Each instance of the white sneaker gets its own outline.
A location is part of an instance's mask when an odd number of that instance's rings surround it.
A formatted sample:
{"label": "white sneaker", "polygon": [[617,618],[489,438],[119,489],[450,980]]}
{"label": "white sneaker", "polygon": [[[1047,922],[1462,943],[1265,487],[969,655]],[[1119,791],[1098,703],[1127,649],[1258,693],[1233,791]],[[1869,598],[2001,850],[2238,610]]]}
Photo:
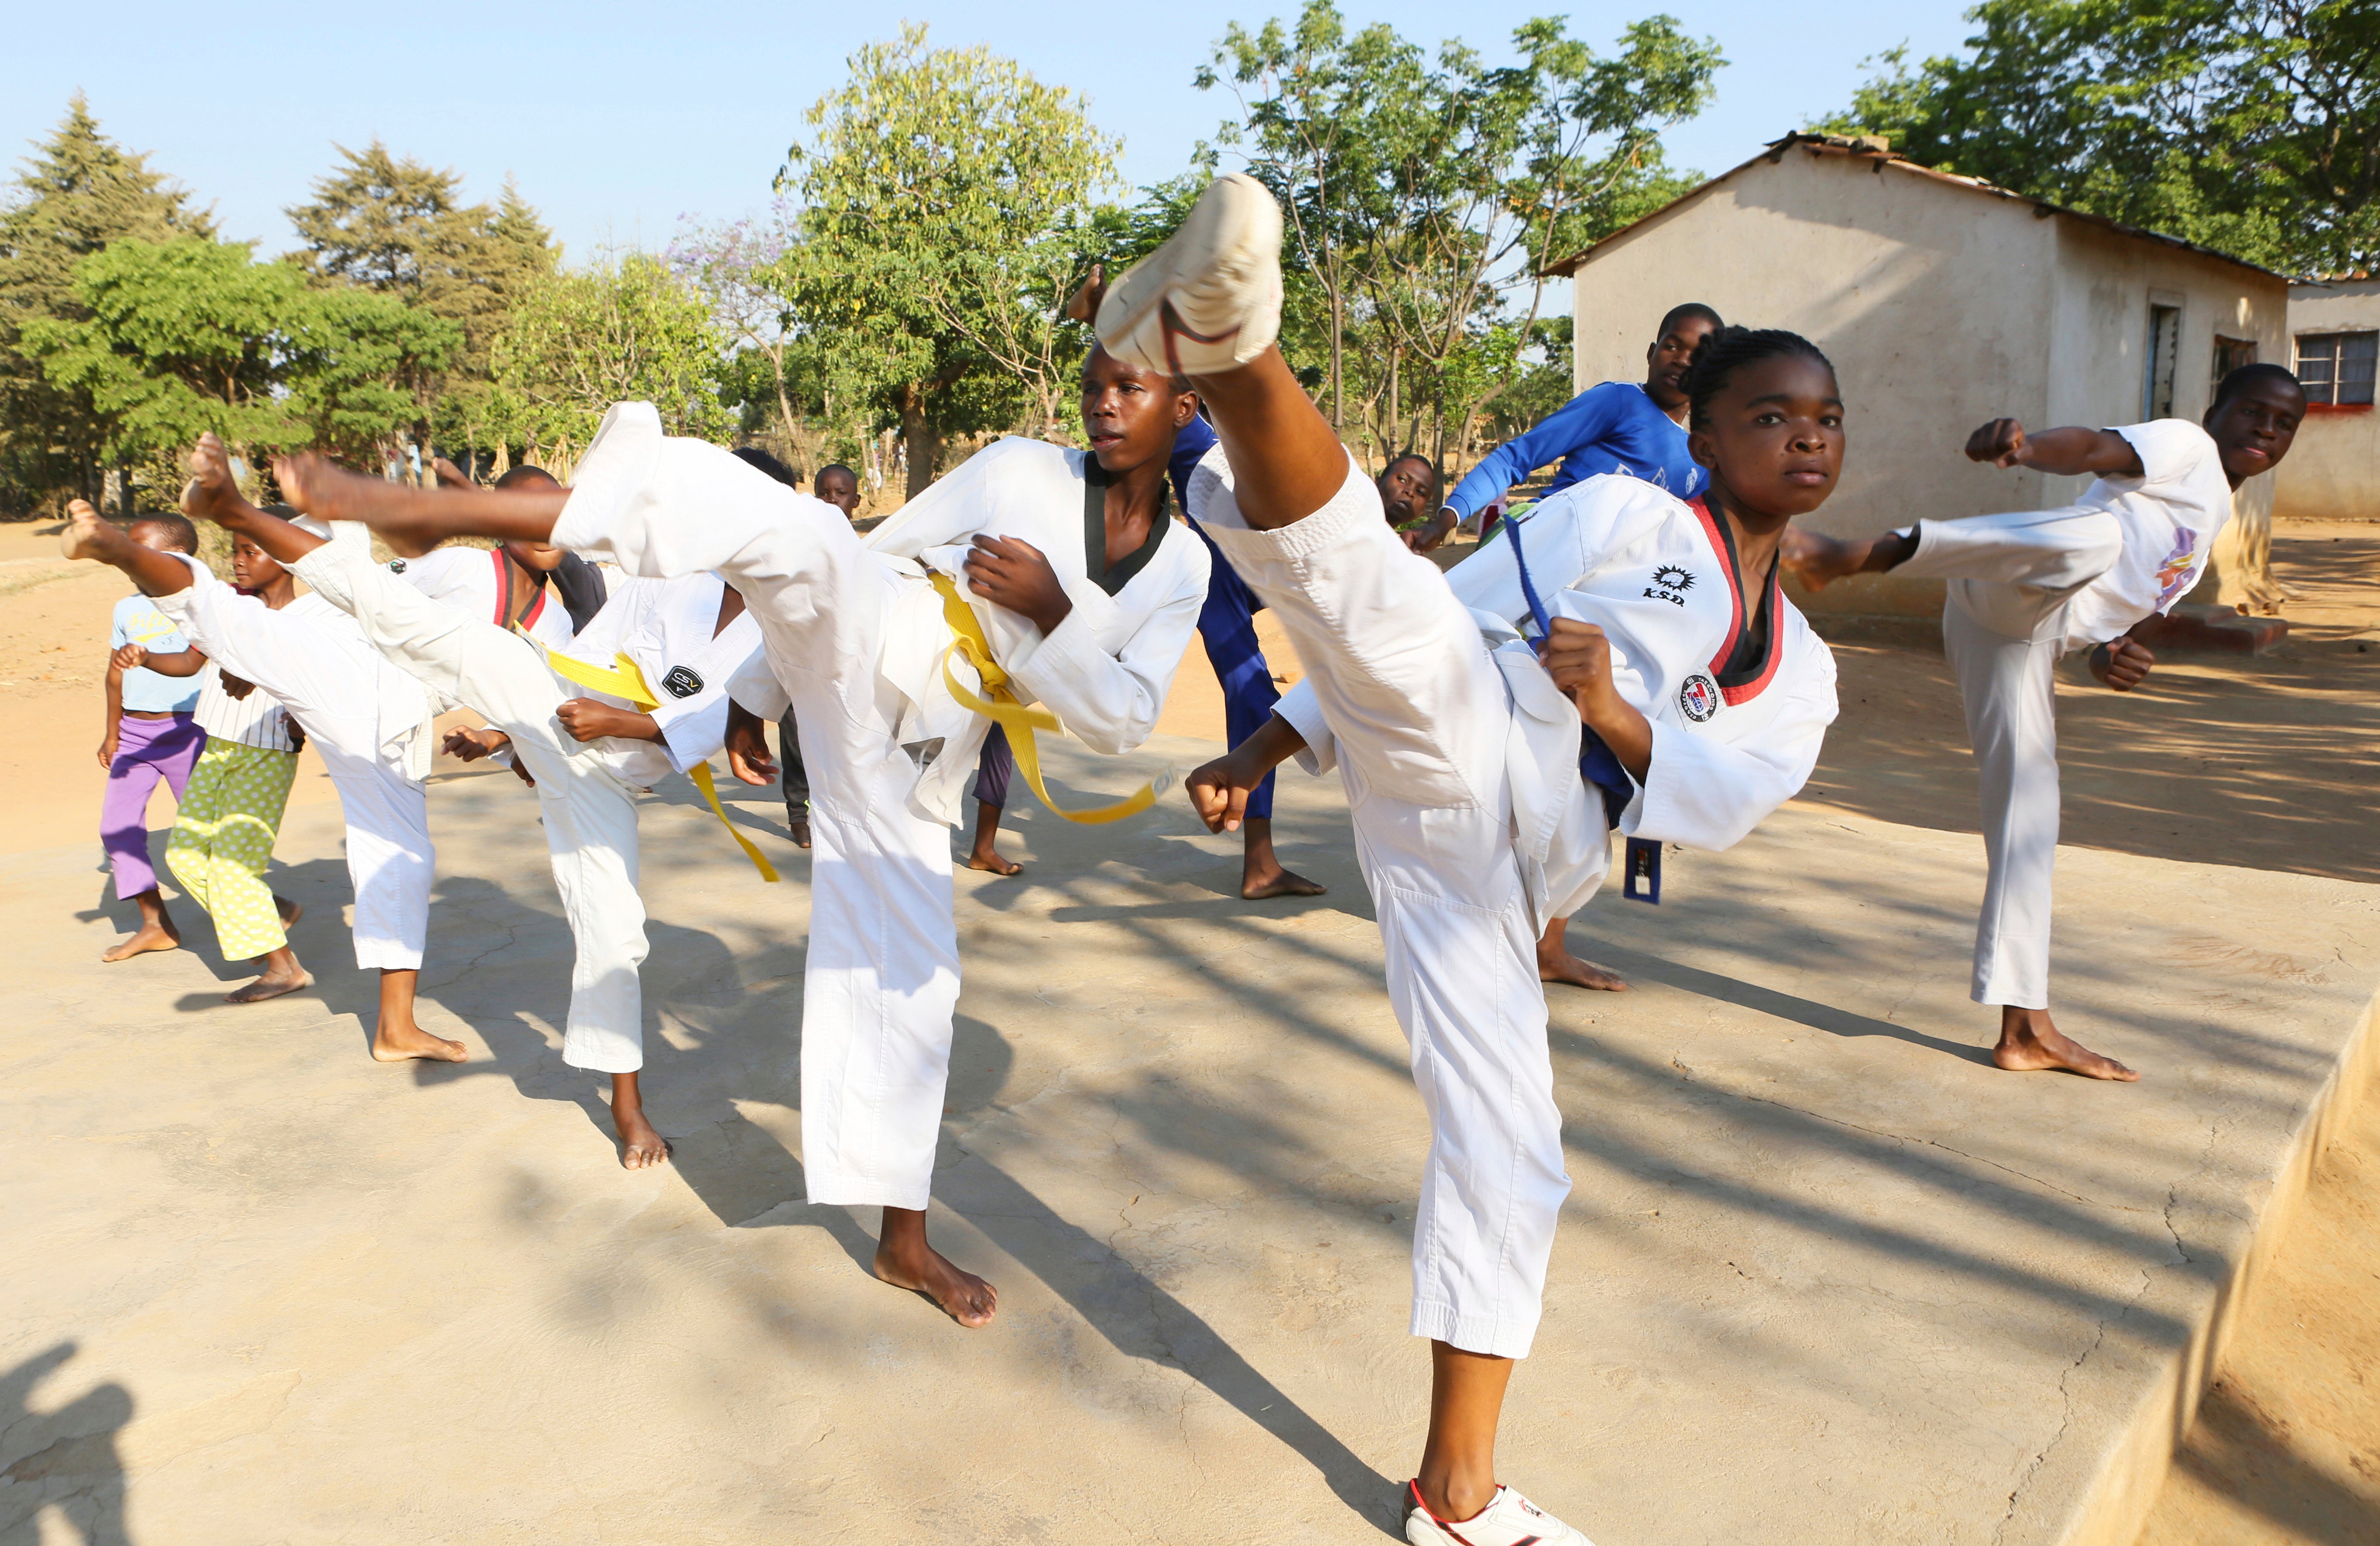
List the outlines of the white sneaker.
{"label": "white sneaker", "polygon": [[1109,286],[1094,327],[1108,352],[1141,369],[1172,374],[1219,374],[1248,362],[1277,339],[1282,302],[1281,212],[1269,189],[1245,174],[1232,174],[1211,182],[1174,236]]}
{"label": "white sneaker", "polygon": [[1408,1482],[1404,1522],[1406,1540],[1413,1546],[1593,1546],[1582,1533],[1548,1515],[1511,1487],[1500,1485],[1488,1507],[1470,1519],[1450,1524],[1436,1517],[1423,1502],[1416,1482]]}

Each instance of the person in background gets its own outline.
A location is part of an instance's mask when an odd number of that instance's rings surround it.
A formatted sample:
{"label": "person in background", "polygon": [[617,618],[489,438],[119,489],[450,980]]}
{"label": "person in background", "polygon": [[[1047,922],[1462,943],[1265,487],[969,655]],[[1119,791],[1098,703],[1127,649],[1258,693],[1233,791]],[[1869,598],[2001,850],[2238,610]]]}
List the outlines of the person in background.
{"label": "person in background", "polygon": [[[147,809],[159,781],[166,784],[179,805],[207,738],[194,719],[200,685],[123,663],[131,647],[160,653],[177,653],[187,647],[181,633],[147,595],[136,590],[115,605],[105,686],[105,730],[97,756],[109,773],[101,809],[101,838],[111,865],[117,901],[132,900],[140,909],[140,928],[102,956],[110,964],[144,953],[179,947],[180,931],[166,909],[150,857]],[[141,547],[196,554],[198,544],[192,523],[177,513],[154,513],[135,517],[126,531]]]}

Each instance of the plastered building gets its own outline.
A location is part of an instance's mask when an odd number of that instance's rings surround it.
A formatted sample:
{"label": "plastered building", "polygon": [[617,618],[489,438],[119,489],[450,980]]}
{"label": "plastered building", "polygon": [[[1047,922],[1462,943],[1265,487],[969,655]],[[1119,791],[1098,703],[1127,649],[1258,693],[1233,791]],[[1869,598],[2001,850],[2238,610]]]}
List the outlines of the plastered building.
{"label": "plastered building", "polygon": [[2380,520],[2380,415],[2374,407],[2375,355],[2380,355],[2380,279],[2358,274],[2291,285],[2289,318],[2293,363],[2307,389],[2310,408],[2288,458],[2275,473],[2275,513],[2278,518]]}
{"label": "plastered building", "polygon": [[[2070,504],[2087,482],[1969,463],[1961,453],[1973,428],[2005,414],[2033,428],[2203,416],[2221,371],[2250,360],[2289,360],[2289,282],[2279,274],[2194,245],[1897,160],[1879,140],[1795,135],[1553,268],[1574,280],[1576,384],[1641,379],[1645,348],[1662,313],[1684,300],[1709,303],[1731,323],[1790,329],[1812,338],[1834,361],[1846,403],[1847,453],[1840,489],[1809,524],[1841,536],[1937,518]],[[2269,477],[2248,484],[2196,600],[2255,601],[2267,561],[2272,492]],[[1941,608],[1941,582],[1865,576],[1795,600],[1808,611],[1932,615]]]}

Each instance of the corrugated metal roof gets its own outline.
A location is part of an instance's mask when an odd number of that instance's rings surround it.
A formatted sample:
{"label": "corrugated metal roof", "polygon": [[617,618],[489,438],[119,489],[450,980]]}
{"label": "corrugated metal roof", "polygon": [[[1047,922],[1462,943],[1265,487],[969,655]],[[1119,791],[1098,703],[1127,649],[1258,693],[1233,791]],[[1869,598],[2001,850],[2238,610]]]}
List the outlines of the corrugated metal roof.
{"label": "corrugated metal roof", "polygon": [[2288,279],[2286,275],[2230,254],[2157,231],[2135,226],[2022,194],[1986,181],[1919,165],[1890,151],[1883,136],[1843,137],[1794,131],[1772,142],[1763,152],[1579,252],[1547,267],[1546,275],[1566,276],[1609,247],[1758,164],[1777,164],[1788,151],[1799,146],[1815,154],[1868,160],[1879,175],[1888,169],[1913,175],[1997,199],[2032,205],[2037,217],[2063,216],[2129,237],[2198,254],[2274,278]]}

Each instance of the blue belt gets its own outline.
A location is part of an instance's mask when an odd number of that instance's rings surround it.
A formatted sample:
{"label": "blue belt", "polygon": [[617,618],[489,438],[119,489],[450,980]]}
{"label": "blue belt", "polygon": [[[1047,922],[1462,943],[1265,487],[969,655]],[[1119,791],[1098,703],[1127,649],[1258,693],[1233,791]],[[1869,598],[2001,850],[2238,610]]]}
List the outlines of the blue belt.
{"label": "blue belt", "polygon": [[[1600,735],[1582,723],[1582,754],[1578,765],[1583,781],[1600,791],[1609,826],[1616,829],[1635,791],[1634,783]],[[1630,836],[1625,841],[1623,897],[1658,905],[1660,886],[1660,844]],[[1523,551],[1522,530],[1529,517],[1508,513],[1504,521],[1506,539],[1513,554],[1523,592],[1542,640],[1550,636],[1550,619],[1536,588]]]}

